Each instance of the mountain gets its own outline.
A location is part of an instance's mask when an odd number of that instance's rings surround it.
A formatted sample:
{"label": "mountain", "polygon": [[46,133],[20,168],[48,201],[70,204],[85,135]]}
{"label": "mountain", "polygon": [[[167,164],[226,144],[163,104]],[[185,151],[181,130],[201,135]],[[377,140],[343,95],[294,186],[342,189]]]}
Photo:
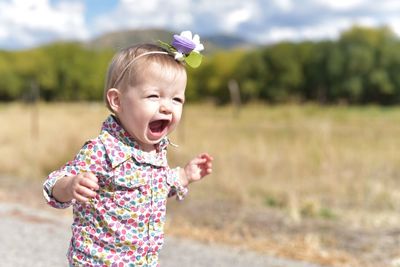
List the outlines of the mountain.
{"label": "mountain", "polygon": [[[108,48],[117,50],[130,45],[141,43],[155,43],[159,40],[169,43],[172,41],[172,37],[175,32],[159,29],[147,29],[145,30],[130,30],[113,32],[104,34],[86,43],[90,48],[99,48],[101,49]],[[201,36],[201,41],[206,48],[205,53],[211,53],[217,50],[226,49],[230,49],[242,47],[248,48],[254,47],[256,45],[236,36],[226,35],[213,35],[211,36]]]}
{"label": "mountain", "polygon": [[104,34],[88,42],[87,45],[93,48],[103,48],[120,49],[127,46],[140,43],[155,43],[159,40],[162,40],[166,42],[170,40],[173,33],[165,30],[155,29],[151,29],[149,30],[134,30],[118,31]]}

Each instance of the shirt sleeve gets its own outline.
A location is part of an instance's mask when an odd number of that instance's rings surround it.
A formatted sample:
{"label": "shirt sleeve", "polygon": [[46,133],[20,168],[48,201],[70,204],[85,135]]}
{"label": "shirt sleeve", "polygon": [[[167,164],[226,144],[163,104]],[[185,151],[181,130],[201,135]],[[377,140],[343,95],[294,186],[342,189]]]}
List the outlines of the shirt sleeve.
{"label": "shirt sleeve", "polygon": [[167,183],[168,183],[170,187],[170,191],[169,192],[168,197],[176,196],[177,201],[178,200],[183,200],[188,193],[188,188],[182,185],[180,179],[180,169],[178,166],[177,168],[169,169],[167,171]]}
{"label": "shirt sleeve", "polygon": [[59,170],[52,172],[47,178],[43,185],[43,194],[45,199],[49,205],[55,208],[62,209],[68,208],[72,203],[73,205],[73,201],[65,202],[61,202],[54,198],[52,194],[52,191],[54,186],[58,180],[66,176],[70,176],[73,175],[65,171],[66,167],[65,165],[64,167]]}
{"label": "shirt sleeve", "polygon": [[100,151],[104,151],[104,147],[100,145],[97,140],[93,140],[85,143],[85,144],[73,160],[67,163],[61,168],[53,172],[49,175],[44,183],[43,187],[43,191],[44,197],[49,205],[55,208],[63,209],[68,207],[76,201],[74,200],[67,202],[61,202],[55,199],[52,194],[53,188],[57,181],[62,178],[68,176],[74,176],[80,173],[87,172],[101,172],[102,166],[99,159],[100,155],[104,155],[104,153],[99,153]]}

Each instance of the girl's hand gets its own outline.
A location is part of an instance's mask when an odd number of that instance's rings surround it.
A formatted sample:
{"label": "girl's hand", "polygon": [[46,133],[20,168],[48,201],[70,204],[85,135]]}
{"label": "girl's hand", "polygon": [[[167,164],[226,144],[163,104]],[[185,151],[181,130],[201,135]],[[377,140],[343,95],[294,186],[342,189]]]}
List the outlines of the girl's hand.
{"label": "girl's hand", "polygon": [[79,202],[83,202],[84,203],[89,201],[89,199],[94,197],[98,194],[95,191],[99,189],[98,180],[96,176],[93,173],[89,172],[88,173],[84,173],[76,175],[77,176],[70,177],[67,187],[68,192],[72,198]]}
{"label": "girl's hand", "polygon": [[186,186],[191,183],[197,181],[201,179],[212,172],[212,165],[213,157],[206,153],[202,153],[193,159],[184,167],[183,172],[181,172],[183,185]]}

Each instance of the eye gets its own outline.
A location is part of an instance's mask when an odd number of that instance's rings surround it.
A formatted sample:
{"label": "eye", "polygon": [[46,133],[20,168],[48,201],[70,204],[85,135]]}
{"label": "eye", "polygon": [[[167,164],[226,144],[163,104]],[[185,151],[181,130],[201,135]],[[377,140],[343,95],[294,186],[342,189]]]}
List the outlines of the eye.
{"label": "eye", "polygon": [[184,103],[184,99],[179,97],[175,97],[174,99],[173,97],[173,101],[183,104]]}
{"label": "eye", "polygon": [[157,99],[159,96],[156,94],[151,94],[147,96],[147,98],[152,99]]}

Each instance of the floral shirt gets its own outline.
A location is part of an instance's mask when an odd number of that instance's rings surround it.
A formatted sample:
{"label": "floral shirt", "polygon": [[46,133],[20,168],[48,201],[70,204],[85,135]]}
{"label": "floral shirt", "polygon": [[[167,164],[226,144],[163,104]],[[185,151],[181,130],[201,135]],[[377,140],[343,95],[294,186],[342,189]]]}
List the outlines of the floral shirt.
{"label": "floral shirt", "polygon": [[[158,266],[158,253],[163,245],[163,229],[165,221],[167,196],[177,195],[177,199],[182,199],[187,192],[187,188],[183,187],[179,181],[179,169],[170,169],[167,164],[166,149],[169,143],[167,138],[163,139],[158,146],[157,153],[151,153],[140,150],[139,146],[119,124],[111,114],[104,123],[100,135],[96,138],[85,143],[74,160],[69,162],[60,169],[51,173],[44,184],[44,195],[50,205],[56,208],[65,208],[73,204],[72,237],[68,253],[68,260],[72,266]],[[58,202],[52,195],[52,189],[57,180],[65,176],[72,176],[84,172],[92,172],[97,176],[100,189],[97,192],[97,196],[85,204],[75,201],[64,203]]]}

